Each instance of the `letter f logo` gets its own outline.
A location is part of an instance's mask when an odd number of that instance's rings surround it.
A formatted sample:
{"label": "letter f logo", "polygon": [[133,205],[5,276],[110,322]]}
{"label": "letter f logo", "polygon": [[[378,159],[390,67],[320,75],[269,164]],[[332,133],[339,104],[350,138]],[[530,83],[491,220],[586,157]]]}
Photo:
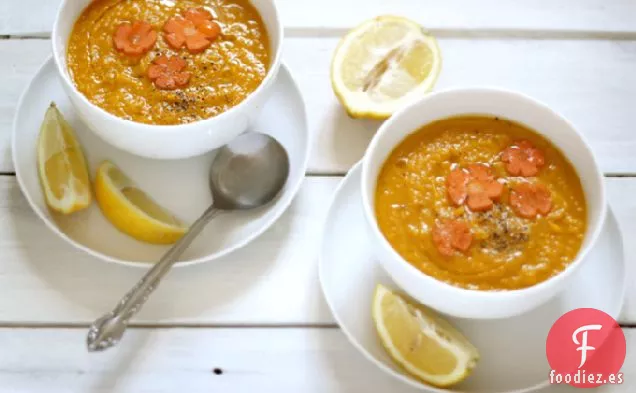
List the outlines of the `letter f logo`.
{"label": "letter f logo", "polygon": [[[580,364],[578,368],[580,369],[585,363],[587,359],[587,352],[596,349],[596,348],[587,345],[588,341],[588,330],[601,330],[603,325],[597,324],[594,325],[588,325],[582,326],[573,332],[572,339],[575,344],[580,345],[576,350],[581,352],[581,360]],[[578,333],[582,333],[582,339],[580,343],[577,337]]]}

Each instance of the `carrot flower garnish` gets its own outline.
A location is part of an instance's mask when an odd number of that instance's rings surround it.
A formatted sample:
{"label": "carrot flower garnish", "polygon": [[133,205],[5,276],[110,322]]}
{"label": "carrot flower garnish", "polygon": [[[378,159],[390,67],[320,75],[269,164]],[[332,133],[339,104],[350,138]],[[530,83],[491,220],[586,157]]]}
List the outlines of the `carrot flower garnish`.
{"label": "carrot flower garnish", "polygon": [[515,212],[521,217],[526,218],[535,218],[538,214],[545,215],[551,211],[552,205],[551,193],[545,185],[539,184],[521,183],[514,187],[513,188],[510,194],[510,204]]}
{"label": "carrot flower garnish", "polygon": [[125,54],[131,56],[139,56],[146,53],[155,45],[157,38],[157,33],[149,23],[145,21],[138,20],[131,23],[127,22],[121,23],[117,28],[113,36],[113,42],[116,49]]}
{"label": "carrot flower garnish", "polygon": [[185,46],[190,53],[199,53],[207,49],[216,38],[220,35],[221,31],[219,24],[213,20],[211,13],[201,7],[188,9],[182,16],[176,16],[169,19],[164,25],[163,29],[165,33],[164,37],[167,43],[174,49],[179,49]]}
{"label": "carrot flower garnish", "polygon": [[446,219],[438,222],[435,225],[432,232],[432,239],[438,251],[444,256],[450,257],[457,251],[464,252],[468,250],[472,242],[472,235],[468,226],[465,222],[457,220]]}
{"label": "carrot flower garnish", "polygon": [[169,57],[165,55],[161,55],[154,59],[153,63],[148,68],[147,75],[154,83],[157,88],[164,90],[173,90],[187,85],[191,76],[190,72],[184,71],[187,65],[186,61],[177,56]]}
{"label": "carrot flower garnish", "polygon": [[467,169],[457,168],[451,171],[447,178],[447,191],[449,198],[453,204],[460,206],[465,204],[473,211],[486,211],[492,208],[494,201],[499,200],[503,191],[503,185],[496,180],[489,166],[481,164],[470,164]]}
{"label": "carrot flower garnish", "polygon": [[516,176],[531,177],[537,175],[539,170],[545,163],[544,154],[538,149],[528,140],[520,140],[515,142],[504,150],[502,154],[502,161],[506,164],[506,168],[509,174]]}

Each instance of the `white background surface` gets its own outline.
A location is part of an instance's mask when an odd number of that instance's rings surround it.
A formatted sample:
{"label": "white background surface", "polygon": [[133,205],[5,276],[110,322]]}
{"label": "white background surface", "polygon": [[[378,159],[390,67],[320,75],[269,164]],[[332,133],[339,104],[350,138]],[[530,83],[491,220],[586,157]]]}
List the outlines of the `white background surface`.
{"label": "white background surface", "polygon": [[[430,0],[278,0],[287,34],[284,58],[304,92],[314,143],[309,172],[297,199],[279,222],[254,243],[231,256],[231,262],[190,267],[175,271],[152,297],[119,349],[99,355],[88,355],[83,347],[87,324],[110,307],[139,278],[140,270],[106,264],[80,253],[58,239],[31,212],[17,186],[10,158],[10,129],[17,98],[36,69],[50,54],[49,34],[58,0],[0,0],[0,392],[308,392],[413,392],[378,371],[351,347],[338,329],[324,303],[317,280],[316,257],[322,220],[332,193],[343,174],[360,158],[379,122],[350,120],[336,101],[328,82],[329,59],[340,35],[364,19],[384,13],[408,15],[431,29],[438,37],[445,61],[437,87],[491,85],[519,90],[544,101],[573,121],[587,135],[607,177],[609,199],[625,236],[629,289],[621,317],[629,348],[624,369],[625,385],[601,388],[602,392],[632,392],[636,387],[636,330],[628,327],[636,325],[636,242],[636,166],[636,132],[633,113],[636,109],[636,2],[632,0],[527,0],[512,1]],[[556,386],[547,392],[577,391]],[[223,375],[215,375],[213,368],[223,369]]]}

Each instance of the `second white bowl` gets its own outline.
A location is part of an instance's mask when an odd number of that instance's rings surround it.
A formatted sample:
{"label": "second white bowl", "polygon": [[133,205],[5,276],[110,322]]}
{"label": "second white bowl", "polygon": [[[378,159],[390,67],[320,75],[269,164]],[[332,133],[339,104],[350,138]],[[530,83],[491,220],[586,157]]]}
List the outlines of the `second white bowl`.
{"label": "second white bowl", "polygon": [[[567,287],[600,233],[606,212],[606,199],[603,178],[589,145],[571,123],[546,106],[519,93],[487,88],[472,88],[443,91],[431,94],[398,112],[382,125],[371,142],[363,159],[362,178],[362,197],[365,214],[380,263],[398,285],[415,299],[444,313],[458,317],[473,318],[505,318],[525,312],[545,302]],[[464,114],[480,114],[497,116],[524,124],[545,137],[558,147],[571,162],[580,177],[588,208],[587,229],[581,248],[576,259],[561,273],[532,287],[508,291],[481,291],[465,289],[453,286],[426,275],[404,260],[391,246],[379,229],[375,215],[374,200],[377,177],[386,159],[397,145],[407,136],[427,124],[436,120]]]}

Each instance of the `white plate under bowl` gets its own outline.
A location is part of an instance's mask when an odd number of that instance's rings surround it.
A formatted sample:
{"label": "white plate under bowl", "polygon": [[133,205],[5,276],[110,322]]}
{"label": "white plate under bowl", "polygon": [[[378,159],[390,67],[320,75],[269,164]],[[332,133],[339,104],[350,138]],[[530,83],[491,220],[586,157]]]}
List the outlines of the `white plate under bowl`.
{"label": "white plate under bowl", "polygon": [[[118,166],[155,200],[187,223],[193,222],[212,201],[208,186],[208,170],[215,153],[182,160],[155,160],[135,156],[109,145],[89,130],[78,117],[58,80],[58,74],[50,58],[36,74],[20,99],[13,124],[12,154],[17,177],[22,190],[35,212],[54,232],[73,245],[104,260],[128,264],[144,265],[158,260],[168,247],[139,242],[115,229],[104,217],[95,202],[86,210],[67,216],[51,213],[45,204],[36,166],[36,144],[44,113],[53,100],[75,130],[82,145],[93,177],[97,167],[106,158]],[[265,207],[255,210],[222,215],[214,219],[182,256],[178,265],[185,265],[215,259],[245,245],[270,227],[289,205],[301,185],[308,161],[310,141],[303,98],[287,67],[283,65],[279,72],[272,95],[262,110],[262,114],[251,130],[268,134],[276,138],[287,150],[290,161],[290,172],[288,180],[278,199]]]}
{"label": "white plate under bowl", "polygon": [[477,320],[448,318],[480,350],[481,358],[473,374],[462,383],[450,389],[438,389],[419,382],[408,375],[393,363],[378,340],[371,316],[371,303],[376,284],[381,283],[393,289],[398,289],[372,255],[361,200],[360,185],[361,167],[357,164],[344,179],[337,190],[328,214],[320,251],[319,272],[323,292],[336,320],[353,345],[378,367],[401,381],[425,391],[487,393],[510,392],[520,393],[538,389],[548,384],[549,367],[545,353],[545,342],[550,327],[561,315],[575,308],[588,307],[600,309],[617,319],[622,305],[625,288],[625,267],[621,234],[613,213],[609,209],[602,233],[589,256],[590,260],[578,271],[575,284],[543,306],[513,318],[496,320]]}

